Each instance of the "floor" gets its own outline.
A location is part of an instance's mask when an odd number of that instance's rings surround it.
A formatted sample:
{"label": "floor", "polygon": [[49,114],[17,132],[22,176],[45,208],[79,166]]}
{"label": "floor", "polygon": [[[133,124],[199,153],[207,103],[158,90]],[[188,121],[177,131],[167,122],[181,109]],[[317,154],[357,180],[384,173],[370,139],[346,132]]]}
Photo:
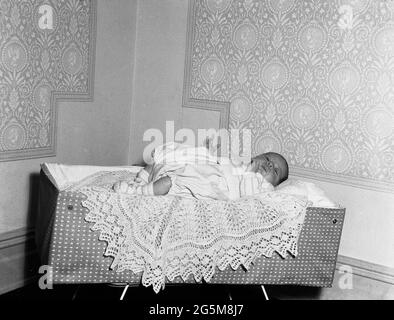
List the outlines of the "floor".
{"label": "floor", "polygon": [[[146,288],[142,286],[134,287],[129,287],[122,301],[120,301],[124,288],[105,285],[54,285],[53,289],[41,290],[36,283],[0,296],[0,305],[11,307],[13,311],[18,310],[29,310],[28,305],[34,306],[33,310],[44,310],[36,307],[43,306],[47,315],[58,314],[60,309],[63,315],[84,312],[92,319],[92,313],[101,317],[116,310],[117,314],[128,314],[127,319],[207,319],[261,319],[262,310],[268,314],[278,312],[278,305],[274,300],[284,300],[291,296],[296,297],[300,294],[313,298],[318,292],[316,288],[284,286],[264,286],[270,301],[267,301],[261,287],[257,286],[197,284],[189,285],[166,285],[165,289],[155,294],[151,287]],[[280,315],[290,312],[293,308],[280,308]],[[67,307],[63,307],[66,301],[74,302]],[[177,314],[171,312],[175,310],[179,310]],[[103,301],[99,304],[95,304],[96,301]]]}
{"label": "floor", "polygon": [[[53,316],[61,313],[65,318],[69,313],[73,318],[75,314],[82,315],[86,314],[90,318],[96,315],[103,317],[107,314],[114,316],[112,311],[116,310],[116,316],[126,314],[128,319],[235,319],[260,319],[254,316],[260,313],[263,304],[266,312],[270,308],[277,308],[276,303],[269,303],[276,298],[270,297],[270,301],[266,301],[261,286],[234,286],[205,284],[199,285],[168,285],[156,295],[151,287],[129,287],[123,301],[119,301],[124,288],[105,285],[55,285],[53,289],[41,290],[36,283],[0,296],[0,306],[11,308],[12,313],[27,310],[38,311],[41,320],[40,310],[44,310],[46,315]],[[72,304],[64,304],[68,301],[72,301]],[[103,301],[97,305],[95,301]],[[178,310],[176,315],[174,310]]]}
{"label": "floor", "polygon": [[[186,285],[179,286],[177,285],[168,286],[162,291],[157,294],[150,288],[146,288],[142,286],[136,287],[129,287],[122,300],[129,301],[127,300],[163,303],[180,302],[206,302],[213,301],[217,302],[246,301],[265,301],[265,296],[260,286],[239,286],[211,285],[203,284],[190,286]],[[0,301],[11,300],[38,300],[42,301],[55,300],[71,301],[72,300],[111,300],[115,301],[121,298],[124,288],[107,285],[54,285],[53,289],[41,290],[36,283],[10,292],[0,296]]]}

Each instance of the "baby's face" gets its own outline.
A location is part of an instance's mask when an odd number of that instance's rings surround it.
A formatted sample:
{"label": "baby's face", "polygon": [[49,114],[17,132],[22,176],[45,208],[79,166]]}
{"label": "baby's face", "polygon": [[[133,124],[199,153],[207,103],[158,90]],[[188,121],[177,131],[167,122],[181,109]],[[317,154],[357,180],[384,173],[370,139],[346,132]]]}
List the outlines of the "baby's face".
{"label": "baby's face", "polygon": [[247,169],[247,170],[252,172],[259,173],[269,182],[274,186],[276,186],[282,181],[287,179],[288,173],[288,166],[286,160],[279,154],[271,152],[265,153],[260,155],[253,158]]}

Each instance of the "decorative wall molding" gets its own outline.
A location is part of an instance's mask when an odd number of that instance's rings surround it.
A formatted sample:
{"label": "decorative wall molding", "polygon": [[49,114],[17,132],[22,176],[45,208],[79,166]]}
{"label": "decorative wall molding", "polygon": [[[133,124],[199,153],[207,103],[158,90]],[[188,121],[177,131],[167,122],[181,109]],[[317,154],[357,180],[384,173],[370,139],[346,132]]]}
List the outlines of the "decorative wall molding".
{"label": "decorative wall molding", "polygon": [[394,78],[390,76],[394,70],[394,26],[391,22],[394,18],[394,7],[386,1],[360,1],[354,4],[352,26],[341,28],[340,2],[306,2],[290,0],[282,1],[280,7],[275,0],[189,0],[187,35],[183,97],[183,107],[220,111],[222,128],[250,128],[252,132],[252,155],[271,150],[283,153],[289,161],[293,174],[309,178],[389,193],[394,193]]}
{"label": "decorative wall molding", "polygon": [[14,246],[20,245],[32,240],[34,241],[34,228],[20,228],[18,229],[0,234],[0,250]]}
{"label": "decorative wall molding", "polygon": [[290,174],[296,176],[300,178],[308,178],[313,179],[317,181],[324,181],[336,184],[340,184],[357,188],[382,192],[389,193],[393,193],[393,187],[391,183],[386,183],[378,181],[375,181],[375,183],[371,183],[371,180],[367,179],[360,178],[354,177],[351,179],[345,176],[339,176],[335,174],[327,172],[318,172],[314,170],[296,167],[290,165]]}
{"label": "decorative wall molding", "polygon": [[82,1],[48,0],[30,0],[26,1],[4,0],[0,9],[0,161],[6,161],[56,156],[57,107],[59,101],[89,101],[93,100],[97,0]]}
{"label": "decorative wall molding", "polygon": [[14,290],[29,284],[37,280],[38,274],[38,256],[35,249],[34,236],[34,229],[30,228],[22,228],[13,231],[0,234],[0,295],[7,292]]}
{"label": "decorative wall molding", "polygon": [[342,265],[351,266],[353,274],[366,278],[372,279],[374,280],[383,282],[394,285],[394,268],[391,268],[369,262],[364,261],[344,256],[339,255],[338,257],[336,269],[339,270]]}
{"label": "decorative wall molding", "polygon": [[200,100],[189,98],[183,105],[184,108],[188,108],[206,110],[215,111],[220,113],[219,128],[228,128],[229,114],[229,104],[206,100]]}

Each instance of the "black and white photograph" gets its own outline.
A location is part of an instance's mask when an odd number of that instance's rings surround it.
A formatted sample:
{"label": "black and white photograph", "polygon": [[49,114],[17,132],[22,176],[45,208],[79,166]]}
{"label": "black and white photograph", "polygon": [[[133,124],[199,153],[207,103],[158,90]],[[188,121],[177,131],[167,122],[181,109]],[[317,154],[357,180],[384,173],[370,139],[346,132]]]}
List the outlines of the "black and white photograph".
{"label": "black and white photograph", "polygon": [[32,301],[46,306],[54,302],[110,301],[133,308],[137,318],[178,319],[218,318],[255,319],[251,311],[291,300],[394,300],[394,0],[0,0],[0,305],[18,301]]}

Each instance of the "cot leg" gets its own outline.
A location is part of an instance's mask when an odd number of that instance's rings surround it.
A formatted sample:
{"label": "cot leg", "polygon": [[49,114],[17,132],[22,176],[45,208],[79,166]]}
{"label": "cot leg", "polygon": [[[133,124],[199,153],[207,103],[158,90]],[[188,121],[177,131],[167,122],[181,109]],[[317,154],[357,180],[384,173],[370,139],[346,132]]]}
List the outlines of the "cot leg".
{"label": "cot leg", "polygon": [[80,285],[78,285],[74,292],[72,297],[71,300],[73,301],[77,299],[77,295],[80,288]]}
{"label": "cot leg", "polygon": [[265,289],[264,285],[261,285],[262,290],[265,298],[268,302],[269,298]]}
{"label": "cot leg", "polygon": [[129,287],[129,284],[127,284],[124,289],[120,298],[121,302],[122,301]]}

